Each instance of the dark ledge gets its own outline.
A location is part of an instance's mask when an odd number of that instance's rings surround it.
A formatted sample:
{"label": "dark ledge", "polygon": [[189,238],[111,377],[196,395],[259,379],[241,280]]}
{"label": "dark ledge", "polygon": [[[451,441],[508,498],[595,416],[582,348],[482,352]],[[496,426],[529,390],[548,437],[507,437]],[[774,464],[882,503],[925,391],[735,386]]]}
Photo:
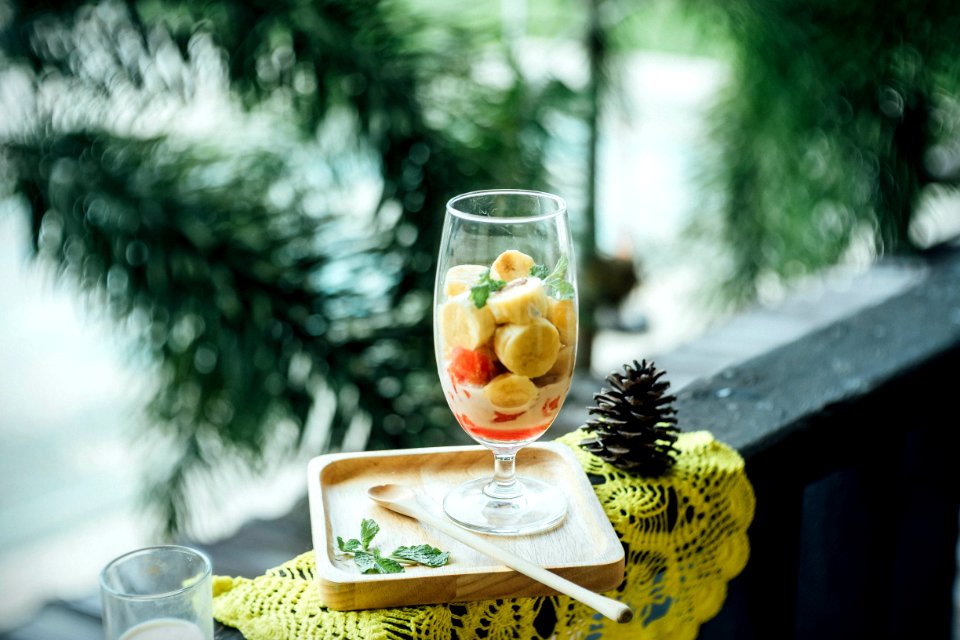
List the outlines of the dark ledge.
{"label": "dark ledge", "polygon": [[[843,406],[850,406],[916,374],[946,358],[956,361],[960,347],[960,243],[941,247],[927,256],[929,271],[917,284],[877,305],[714,375],[692,382],[678,394],[678,410],[687,429],[707,429],[750,459],[754,454],[777,447],[794,434],[816,426],[829,413]],[[933,388],[943,390],[950,380],[955,393],[960,393],[960,371]],[[915,403],[925,402],[923,396],[903,399]]]}
{"label": "dark ledge", "polygon": [[751,558],[744,572],[730,584],[727,600],[719,615],[702,627],[700,639],[831,638],[948,638],[957,615],[955,596],[960,505],[960,419],[956,416],[960,393],[960,244],[952,243],[925,254],[925,273],[914,285],[881,302],[787,344],[688,385],[678,395],[678,412],[686,429],[705,429],[743,453],[756,495],[756,514],[750,529]]}

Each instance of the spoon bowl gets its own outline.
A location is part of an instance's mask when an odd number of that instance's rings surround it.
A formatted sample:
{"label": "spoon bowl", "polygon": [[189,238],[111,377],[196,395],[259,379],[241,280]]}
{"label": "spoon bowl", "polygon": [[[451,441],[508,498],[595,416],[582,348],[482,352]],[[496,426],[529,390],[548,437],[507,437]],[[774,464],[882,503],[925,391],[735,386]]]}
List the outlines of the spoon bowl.
{"label": "spoon bowl", "polygon": [[368,488],[367,494],[373,500],[381,504],[394,503],[398,501],[403,501],[416,500],[416,495],[412,489],[406,485],[392,484],[386,484],[382,485],[378,485]]}

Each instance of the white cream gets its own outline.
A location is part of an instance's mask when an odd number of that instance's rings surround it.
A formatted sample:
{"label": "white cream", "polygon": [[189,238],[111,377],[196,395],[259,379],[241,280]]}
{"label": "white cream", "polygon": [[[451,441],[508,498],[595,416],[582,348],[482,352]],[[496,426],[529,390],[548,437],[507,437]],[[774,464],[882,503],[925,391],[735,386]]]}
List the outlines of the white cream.
{"label": "white cream", "polygon": [[128,630],[121,636],[119,640],[206,640],[202,630],[196,625],[188,621],[168,618],[148,621],[137,625]]}
{"label": "white cream", "polygon": [[[507,432],[517,430],[531,429],[552,422],[558,413],[570,385],[570,377],[562,377],[556,382],[538,388],[538,392],[534,400],[524,407],[510,408],[495,407],[486,398],[483,392],[483,387],[460,383],[453,384],[447,376],[441,376],[443,388],[452,409],[457,416],[465,415],[471,422],[485,429]],[[519,413],[515,419],[508,418]]]}

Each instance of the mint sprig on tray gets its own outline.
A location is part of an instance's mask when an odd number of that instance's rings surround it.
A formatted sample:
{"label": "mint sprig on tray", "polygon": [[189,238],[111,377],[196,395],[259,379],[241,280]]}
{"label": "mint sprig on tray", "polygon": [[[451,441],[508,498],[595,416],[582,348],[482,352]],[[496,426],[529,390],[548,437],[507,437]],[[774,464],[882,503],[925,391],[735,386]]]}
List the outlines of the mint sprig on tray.
{"label": "mint sprig on tray", "polygon": [[345,541],[341,536],[337,536],[337,545],[340,552],[345,555],[352,555],[357,566],[363,574],[371,573],[388,574],[404,572],[404,565],[418,564],[430,567],[439,567],[448,563],[449,553],[427,544],[412,546],[400,546],[388,555],[382,555],[380,549],[369,545],[380,530],[379,526],[373,519],[363,519],[361,523],[360,539],[352,538]]}

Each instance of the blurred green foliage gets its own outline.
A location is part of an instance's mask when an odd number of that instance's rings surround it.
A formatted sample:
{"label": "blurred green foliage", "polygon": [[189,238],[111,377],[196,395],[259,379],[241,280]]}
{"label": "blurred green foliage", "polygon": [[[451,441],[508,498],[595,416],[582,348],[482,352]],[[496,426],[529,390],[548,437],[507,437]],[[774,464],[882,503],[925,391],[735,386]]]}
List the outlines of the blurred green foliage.
{"label": "blurred green foliage", "polygon": [[954,190],[958,184],[957,145],[960,135],[960,14],[953,0],[896,0],[880,3],[867,0],[735,0],[720,2],[682,0],[680,4],[731,45],[731,78],[724,95],[711,117],[719,150],[708,171],[724,196],[718,206],[705,201],[702,232],[720,236],[730,258],[723,299],[736,304],[754,299],[764,280],[787,281],[839,262],[850,248],[865,241],[877,254],[912,252],[918,244],[910,226],[931,186]]}
{"label": "blurred green foliage", "polygon": [[[590,245],[600,104],[617,93],[615,58],[638,47],[720,57],[730,63],[730,81],[712,116],[714,138],[703,142],[707,175],[723,197],[704,201],[700,229],[728,251],[724,300],[737,304],[754,299],[764,279],[792,279],[836,262],[865,237],[881,252],[912,249],[911,220],[930,185],[956,186],[960,111],[960,12],[945,0],[835,3],[824,0],[651,0],[533,0],[521,4],[382,0],[106,0],[101,2],[0,0],[0,195],[21,199],[31,218],[37,250],[135,332],[159,369],[158,389],[150,406],[151,421],[175,448],[176,464],[155,468],[146,491],[171,533],[188,522],[190,484],[230,456],[255,469],[278,440],[291,452],[309,444],[325,451],[356,444],[377,448],[448,444],[464,438],[443,401],[436,379],[430,316],[435,256],[445,200],[457,193],[490,186],[542,188],[582,196],[584,235]],[[510,35],[524,30],[535,37],[563,36],[581,42],[590,76],[582,88],[523,74]],[[548,155],[571,129],[582,147],[561,178],[548,171]],[[591,265],[588,245],[581,250],[581,267]]]}
{"label": "blurred green foliage", "polygon": [[[374,425],[359,444],[374,448],[438,445],[463,440],[437,385],[430,320],[435,256],[447,198],[483,186],[549,188],[544,159],[550,114],[577,112],[576,95],[559,81],[525,79],[497,37],[496,24],[473,23],[468,31],[422,17],[401,2],[380,1],[212,0],[203,3],[150,0],[142,2],[20,2],[2,24],[2,64],[6,85],[20,91],[3,134],[4,188],[27,199],[37,250],[134,328],[160,368],[160,381],[149,413],[176,448],[176,465],[154,469],[146,492],[172,533],[189,521],[189,485],[227,456],[237,456],[256,468],[270,442],[293,425],[292,450],[301,445],[311,412],[330,419],[323,449],[337,450],[357,425]],[[496,69],[497,83],[478,82],[475,66],[485,60]],[[199,132],[189,125],[212,99],[213,113]]]}

